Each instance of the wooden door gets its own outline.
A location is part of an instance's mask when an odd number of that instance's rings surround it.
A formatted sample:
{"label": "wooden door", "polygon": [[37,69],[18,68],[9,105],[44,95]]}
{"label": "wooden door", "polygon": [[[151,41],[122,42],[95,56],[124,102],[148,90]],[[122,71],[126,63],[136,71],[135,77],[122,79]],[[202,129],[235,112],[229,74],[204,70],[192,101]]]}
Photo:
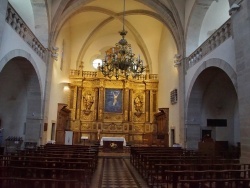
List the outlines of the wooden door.
{"label": "wooden door", "polygon": [[68,109],[66,104],[59,103],[58,106],[57,118],[56,135],[56,143],[59,144],[64,144],[65,142],[65,131],[68,131],[70,127],[69,128],[70,116],[71,111]]}
{"label": "wooden door", "polygon": [[154,115],[155,116],[155,120],[157,125],[157,142],[166,146],[169,146],[169,133],[168,135],[169,127],[169,109],[167,108],[159,108],[159,112]]}

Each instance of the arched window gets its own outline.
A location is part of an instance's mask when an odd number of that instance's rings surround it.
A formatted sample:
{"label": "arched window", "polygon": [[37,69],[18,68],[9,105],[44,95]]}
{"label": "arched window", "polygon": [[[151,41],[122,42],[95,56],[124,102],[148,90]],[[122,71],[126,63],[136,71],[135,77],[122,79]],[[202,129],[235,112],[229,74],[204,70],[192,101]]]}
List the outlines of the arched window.
{"label": "arched window", "polygon": [[95,59],[93,62],[93,66],[96,70],[100,64],[101,66],[102,64],[102,60],[100,59]]}

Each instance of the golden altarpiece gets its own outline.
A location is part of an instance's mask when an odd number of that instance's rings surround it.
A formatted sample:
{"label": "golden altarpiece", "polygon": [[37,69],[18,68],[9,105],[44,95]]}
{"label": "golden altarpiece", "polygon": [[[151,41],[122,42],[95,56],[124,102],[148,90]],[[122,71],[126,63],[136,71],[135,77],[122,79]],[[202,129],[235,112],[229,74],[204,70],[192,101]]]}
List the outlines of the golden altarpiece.
{"label": "golden altarpiece", "polygon": [[80,142],[82,136],[87,137],[91,141],[98,141],[102,136],[117,137],[124,137],[128,143],[143,143],[143,138],[146,133],[155,132],[157,131],[156,125],[154,119],[154,114],[158,112],[157,104],[158,80],[158,76],[154,74],[147,74],[138,79],[119,80],[106,78],[102,76],[101,72],[88,72],[80,70],[71,70],[70,75],[70,89],[68,106],[71,111],[70,129],[74,132],[73,137],[73,143],[76,144]]}

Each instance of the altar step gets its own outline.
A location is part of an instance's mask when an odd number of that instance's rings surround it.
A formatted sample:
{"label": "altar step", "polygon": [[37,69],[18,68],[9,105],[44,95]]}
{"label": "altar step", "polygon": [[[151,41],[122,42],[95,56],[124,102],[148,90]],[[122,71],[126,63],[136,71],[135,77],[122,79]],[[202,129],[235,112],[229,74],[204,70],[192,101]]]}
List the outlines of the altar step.
{"label": "altar step", "polygon": [[101,146],[99,146],[99,150],[98,157],[101,158],[118,158],[116,157],[125,158],[130,158],[130,147],[125,147],[124,146],[123,151],[119,151],[119,152],[114,151],[112,152],[113,151],[107,152],[108,151],[103,151],[103,147]]}

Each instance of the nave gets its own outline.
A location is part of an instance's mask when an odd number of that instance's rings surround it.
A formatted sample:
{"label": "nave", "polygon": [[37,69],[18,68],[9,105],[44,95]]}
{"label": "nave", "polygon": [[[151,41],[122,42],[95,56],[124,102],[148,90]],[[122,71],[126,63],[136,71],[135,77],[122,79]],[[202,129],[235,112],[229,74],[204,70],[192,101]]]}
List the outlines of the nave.
{"label": "nave", "polygon": [[47,145],[29,149],[19,150],[15,152],[9,152],[6,150],[0,157],[0,188],[70,188],[114,188],[118,187],[125,188],[146,188],[148,187],[146,183],[141,177],[131,163],[129,149],[125,150],[122,152],[107,152],[99,151],[98,147],[93,146],[71,145],[67,145],[47,144]]}
{"label": "nave", "polygon": [[148,187],[146,183],[137,172],[133,166],[131,164],[129,160],[129,157],[123,156],[115,156],[111,157],[109,156],[107,157],[99,157],[98,162],[98,166],[96,171],[92,179],[90,188],[142,188],[146,188]]}
{"label": "nave", "polygon": [[31,149],[19,150],[15,152],[6,152],[0,156],[0,188],[83,188],[149,188],[227,188],[250,188],[250,164],[241,164],[237,155],[231,155],[234,153],[223,152],[219,155],[207,155],[198,151],[188,150],[178,147],[141,147],[133,146],[116,151],[103,152],[103,148],[96,146],[68,145],[47,144],[47,145]]}

